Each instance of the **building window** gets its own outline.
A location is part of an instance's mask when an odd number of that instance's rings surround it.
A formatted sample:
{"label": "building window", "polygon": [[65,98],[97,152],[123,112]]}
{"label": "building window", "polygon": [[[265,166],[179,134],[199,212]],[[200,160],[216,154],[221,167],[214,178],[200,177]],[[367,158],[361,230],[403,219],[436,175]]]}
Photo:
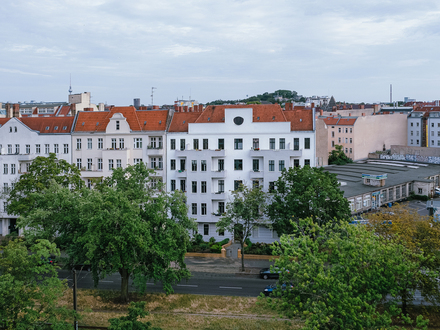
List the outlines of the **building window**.
{"label": "building window", "polygon": [[172,179],[171,182],[171,191],[175,191],[176,189],[176,180]]}
{"label": "building window", "polygon": [[310,166],[310,159],[304,159],[304,166]]}
{"label": "building window", "polygon": [[59,145],[58,144],[54,144],[54,153],[57,154],[59,153]]}
{"label": "building window", "polygon": [[26,163],[26,172],[29,172],[30,168],[30,163]]}
{"label": "building window", "polygon": [[339,126],[338,131],[340,134],[341,132],[341,128]]}
{"label": "building window", "polygon": [[119,138],[119,147],[120,149],[124,149],[125,147],[125,143],[124,138]]}
{"label": "building window", "polygon": [[87,170],[92,170],[92,160],[93,159],[89,158],[87,160]]}
{"label": "building window", "polygon": [[338,138],[338,143],[341,143],[341,137]]}
{"label": "building window", "polygon": [[413,136],[413,131],[410,131],[410,135]]}
{"label": "building window", "polygon": [[[440,146],[440,140],[438,140],[437,143],[438,146]],[[411,143],[412,145],[412,141],[411,139]]]}
{"label": "building window", "polygon": [[11,164],[11,174],[16,174],[16,165],[15,164]]}
{"label": "building window", "polygon": [[252,182],[252,186],[257,188],[261,185],[260,184],[259,180],[253,180]]}
{"label": "building window", "polygon": [[255,172],[259,172],[259,160],[257,159],[253,159],[253,171]]}
{"label": "building window", "polygon": [[416,142],[417,146],[419,144],[419,140],[417,138]]}
{"label": "building window", "polygon": [[440,131],[437,131],[437,136],[440,136]]}
{"label": "building window", "polygon": [[150,148],[153,149],[162,149],[162,137],[151,137],[150,140]]}
{"label": "building window", "polygon": [[176,148],[176,141],[175,139],[171,139],[170,142],[170,148],[171,150],[175,150]]}
{"label": "building window", "polygon": [[12,144],[8,144],[8,154],[12,154]]}
{"label": "building window", "polygon": [[36,144],[36,154],[40,154],[41,150],[40,144]]}
{"label": "building window", "polygon": [[224,148],[224,139],[218,139],[218,149],[223,150]]}
{"label": "building window", "polygon": [[348,143],[348,138],[345,138],[345,143]]}
{"label": "building window", "polygon": [[163,162],[162,157],[151,157],[150,160],[150,168],[153,169],[157,169],[162,170],[163,168]]}
{"label": "building window", "polygon": [[201,181],[201,193],[206,193],[207,191],[207,182],[205,181]]}
{"label": "building window", "polygon": [[335,132],[333,131],[332,130],[331,135],[332,138],[335,137]]}
{"label": "building window", "polygon": [[82,166],[82,158],[81,160],[80,158],[76,160],[76,162],[77,168],[81,170]]}
{"label": "building window", "polygon": [[26,154],[30,154],[30,146],[28,143],[26,146]]}
{"label": "building window", "polygon": [[279,149],[284,150],[285,148],[285,138],[280,138],[279,141]]}
{"label": "building window", "polygon": [[218,203],[218,213],[221,214],[225,213],[225,202],[222,202],[222,201]]}
{"label": "building window", "polygon": [[348,153],[348,148],[345,148],[345,153]]}
{"label": "building window", "polygon": [[206,203],[201,203],[201,215],[206,215],[207,213],[207,208]]}
{"label": "building window", "polygon": [[218,162],[218,171],[224,171],[224,159],[219,159]]}
{"label": "building window", "polygon": [[50,152],[50,145],[49,144],[45,144],[45,154],[49,154]]}
{"label": "building window", "polygon": [[112,138],[111,141],[111,147],[112,149],[116,149],[117,147],[117,140],[116,138]]}
{"label": "building window", "polygon": [[276,149],[275,148],[275,138],[270,138],[269,143],[269,148],[272,150]]}
{"label": "building window", "polygon": [[349,139],[350,145],[352,142],[352,138]]}
{"label": "building window", "polygon": [[204,224],[204,234],[205,236],[209,235],[209,224]]}
{"label": "building window", "polygon": [[142,158],[135,158],[134,161],[134,165],[136,165],[142,163]]}
{"label": "building window", "polygon": [[255,150],[259,150],[259,138],[253,138],[253,149]]}
{"label": "building window", "polygon": [[103,162],[102,158],[98,158],[98,170],[102,170],[103,168]]}
{"label": "building window", "polygon": [[141,149],[142,147],[142,138],[134,138],[134,148],[137,149]]}
{"label": "building window", "polygon": [[185,150],[185,139],[180,139],[180,150]]}
{"label": "building window", "polygon": [[310,138],[305,138],[304,141],[304,149],[310,149]]}
{"label": "building window", "polygon": [[220,229],[218,231],[218,235],[220,236],[224,236],[225,234],[224,230]]}
{"label": "building window", "polygon": [[192,193],[197,193],[197,181],[192,181],[191,188],[192,186]]}
{"label": "building window", "polygon": [[434,123],[431,123],[431,127],[434,127]]}
{"label": "building window", "polygon": [[20,152],[20,145],[19,144],[15,144],[15,154],[19,154]]}
{"label": "building window", "polygon": [[207,161],[205,160],[201,160],[201,171],[207,171]]}
{"label": "building window", "polygon": [[[410,144],[413,144],[413,139],[411,139],[410,142]],[[439,140],[439,142],[440,142],[440,141]]]}
{"label": "building window", "polygon": [[69,145],[67,144],[63,144],[63,150],[64,154],[68,154],[69,152]]}
{"label": "building window", "polygon": [[345,128],[345,133],[348,133],[348,128]]}
{"label": "building window", "polygon": [[197,139],[193,139],[193,149],[195,150],[199,149],[199,140]]}
{"label": "building window", "polygon": [[273,160],[269,160],[269,164],[268,162],[269,166],[269,171],[274,171],[274,165],[275,161]]}
{"label": "building window", "polygon": [[234,170],[243,170],[243,163],[242,159],[235,159],[234,162]]}
{"label": "building window", "polygon": [[412,123],[411,121],[410,126],[413,127],[413,122]]}
{"label": "building window", "polygon": [[185,171],[186,169],[186,164],[185,159],[180,159],[180,169],[181,171]]}
{"label": "building window", "polygon": [[299,138],[294,138],[294,150],[299,150]]}
{"label": "building window", "polygon": [[103,138],[98,138],[98,149],[103,149]]}
{"label": "building window", "polygon": [[191,170],[193,171],[197,171],[197,160],[192,160],[191,163]]}
{"label": "building window", "polygon": [[171,170],[176,170],[176,161],[175,159],[171,159],[170,162],[170,166]]}
{"label": "building window", "polygon": [[9,191],[8,183],[4,183],[3,192],[4,193],[8,193]]}
{"label": "building window", "polygon": [[416,131],[416,136],[419,136],[419,131]]}
{"label": "building window", "polygon": [[81,150],[81,139],[77,139],[76,142],[76,148],[77,150]]}
{"label": "building window", "polygon": [[218,192],[220,193],[224,193],[224,180],[219,180],[218,183]]}
{"label": "building window", "polygon": [[433,147],[434,143],[434,140],[431,140],[431,144]]}
{"label": "building window", "polygon": [[116,159],[116,168],[121,168],[122,167],[121,160],[122,159]]}
{"label": "building window", "polygon": [[275,191],[275,182],[271,181],[273,182],[269,182],[269,193],[271,193]]}
{"label": "building window", "polygon": [[8,164],[4,164],[4,169],[3,174],[8,174]]}
{"label": "building window", "polygon": [[242,184],[242,180],[234,180],[234,189],[235,191],[239,189]]}
{"label": "building window", "polygon": [[352,148],[350,148],[349,151],[350,154],[352,154]]}
{"label": "building window", "polygon": [[116,121],[116,130],[119,130],[120,128],[120,121]]}
{"label": "building window", "polygon": [[192,215],[197,215],[197,203],[192,203]]}
{"label": "building window", "polygon": [[419,195],[423,193],[423,189],[422,188],[418,188],[418,193]]}
{"label": "building window", "polygon": [[332,141],[332,147],[335,147],[335,143],[336,142]]}
{"label": "building window", "polygon": [[109,170],[112,170],[114,167],[114,163],[113,159],[109,159],[109,168],[108,166]]}
{"label": "building window", "polygon": [[203,139],[203,149],[205,150],[209,149],[208,144],[208,139]]}
{"label": "building window", "polygon": [[183,179],[181,180],[180,181],[180,189],[182,192],[186,192],[186,181],[187,180]]}
{"label": "building window", "polygon": [[88,149],[92,149],[92,140],[93,139],[89,138],[87,140],[87,147]]}
{"label": "building window", "polygon": [[294,167],[299,167],[300,166],[299,163],[299,159],[294,159]]}
{"label": "building window", "polygon": [[243,148],[243,139],[234,139],[234,149],[237,150],[242,150]]}
{"label": "building window", "polygon": [[285,161],[283,160],[279,160],[279,171],[283,171],[285,168]]}

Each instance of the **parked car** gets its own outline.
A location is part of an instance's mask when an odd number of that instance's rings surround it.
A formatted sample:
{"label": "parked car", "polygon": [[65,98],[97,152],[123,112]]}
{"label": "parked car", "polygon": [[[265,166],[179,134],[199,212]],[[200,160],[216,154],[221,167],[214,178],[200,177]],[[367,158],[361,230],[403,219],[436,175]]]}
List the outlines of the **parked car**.
{"label": "parked car", "polygon": [[[267,285],[264,290],[263,293],[266,297],[270,295],[275,289],[276,291],[277,285],[278,284],[269,284],[271,285]],[[283,291],[286,290],[287,286],[286,283],[283,283],[282,286],[281,285]],[[293,288],[292,284],[290,284],[290,287]]]}
{"label": "parked car", "polygon": [[272,272],[270,268],[264,268],[260,270],[260,277],[266,280],[267,279],[272,278],[274,279],[278,279],[281,272],[282,271],[277,268],[274,268],[274,269]]}

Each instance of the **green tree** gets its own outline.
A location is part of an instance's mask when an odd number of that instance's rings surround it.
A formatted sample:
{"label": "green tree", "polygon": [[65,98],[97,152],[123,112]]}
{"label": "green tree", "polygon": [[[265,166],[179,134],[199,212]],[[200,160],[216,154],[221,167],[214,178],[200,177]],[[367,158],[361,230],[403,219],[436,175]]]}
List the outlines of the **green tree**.
{"label": "green tree", "polygon": [[342,145],[335,145],[335,150],[333,150],[329,153],[328,164],[333,165],[331,164],[338,165],[344,165],[348,163],[352,163],[353,161],[344,153]]}
{"label": "green tree", "polygon": [[[402,245],[387,241],[362,226],[351,225],[344,222],[319,226],[310,218],[291,223],[295,229],[292,235],[282,235],[279,244],[275,244],[275,253],[280,254],[280,259],[275,261],[275,266],[282,270],[279,283],[289,283],[283,291],[280,284],[273,295],[281,299],[269,300],[273,307],[278,308],[287,316],[305,318],[305,329],[367,329],[390,328],[391,317],[402,316],[397,300],[399,288],[415,281],[415,274],[419,269],[420,262],[425,259],[424,254],[411,252]],[[388,295],[392,300],[384,312],[380,309]],[[420,326],[426,326],[427,322],[419,318],[418,322]]]}
{"label": "green tree", "polygon": [[158,327],[152,327],[150,322],[143,322],[136,320],[139,318],[144,318],[150,314],[145,310],[145,302],[131,302],[128,308],[128,315],[117,318],[109,319],[110,325],[107,330],[162,330]]}
{"label": "green tree", "polygon": [[406,314],[406,308],[411,299],[411,292],[416,289],[420,291],[424,300],[438,306],[440,302],[440,284],[436,277],[431,274],[440,274],[440,223],[435,221],[431,216],[421,216],[416,209],[409,208],[409,206],[396,204],[391,210],[387,209],[373,214],[368,214],[369,224],[367,227],[377,235],[397,244],[402,244],[408,249],[416,253],[421,251],[426,258],[420,263],[420,269],[415,272],[416,281],[412,282],[410,287],[406,286],[402,286],[400,292],[402,299],[402,309]]}
{"label": "green tree", "polygon": [[80,175],[79,169],[75,166],[61,159],[57,159],[55,153],[50,153],[48,157],[36,157],[31,163],[28,171],[20,176],[19,180],[9,194],[6,209],[9,214],[13,214],[21,216],[25,216],[35,208],[39,208],[34,199],[38,195],[32,193],[39,193],[51,186],[53,181],[64,187],[68,187],[73,190],[80,189],[83,185]]}
{"label": "green tree", "polygon": [[57,278],[56,266],[46,262],[51,255],[60,255],[56,245],[45,240],[39,241],[28,250],[23,241],[14,240],[0,250],[0,327],[8,329],[42,329],[45,323],[51,323],[50,329],[70,329],[73,321],[73,312],[57,306],[57,301],[68,287],[65,282]]}
{"label": "green tree", "polygon": [[339,188],[339,184],[335,174],[327,172],[322,168],[307,167],[296,167],[283,171],[281,175],[276,182],[267,207],[267,214],[273,223],[273,227],[279,235],[284,234],[291,234],[293,229],[291,220],[297,222],[301,219],[309,217],[319,224],[339,219],[349,220],[351,214],[348,201],[344,198],[343,193]]}
{"label": "green tree", "polygon": [[240,241],[242,256],[242,271],[244,271],[244,246],[245,242],[251,235],[254,228],[267,223],[263,216],[263,213],[265,205],[265,194],[262,190],[261,186],[254,186],[250,188],[241,184],[238,190],[232,192],[232,201],[228,202],[226,206],[226,213],[216,224],[217,228],[222,231],[227,230],[234,233],[234,239]]}

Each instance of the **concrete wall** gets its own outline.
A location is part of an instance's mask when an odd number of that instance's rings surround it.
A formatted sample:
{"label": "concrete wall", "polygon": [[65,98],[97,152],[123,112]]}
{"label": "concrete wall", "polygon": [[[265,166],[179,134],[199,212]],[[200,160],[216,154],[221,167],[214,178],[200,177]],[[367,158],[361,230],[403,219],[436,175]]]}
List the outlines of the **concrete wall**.
{"label": "concrete wall", "polygon": [[440,164],[440,149],[438,148],[415,147],[398,145],[392,145],[391,148],[391,155],[381,154],[379,159],[390,160],[397,160],[404,161],[419,162],[436,164]]}
{"label": "concrete wall", "polygon": [[328,134],[328,128],[326,124],[325,124],[323,120],[316,120],[316,167],[323,166],[328,166],[329,145],[328,147],[329,140]]}

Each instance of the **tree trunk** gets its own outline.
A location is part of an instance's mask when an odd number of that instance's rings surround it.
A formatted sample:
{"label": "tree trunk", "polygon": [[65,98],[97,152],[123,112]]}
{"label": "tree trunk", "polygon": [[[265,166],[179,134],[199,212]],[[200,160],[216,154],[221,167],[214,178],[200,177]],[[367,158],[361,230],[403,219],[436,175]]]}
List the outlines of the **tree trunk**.
{"label": "tree trunk", "polygon": [[125,269],[122,268],[118,270],[121,276],[121,300],[124,302],[128,302],[128,290],[129,276],[130,276],[129,272]]}
{"label": "tree trunk", "polygon": [[241,256],[242,266],[241,271],[245,272],[243,271],[245,271],[244,262],[244,241],[241,241]]}

